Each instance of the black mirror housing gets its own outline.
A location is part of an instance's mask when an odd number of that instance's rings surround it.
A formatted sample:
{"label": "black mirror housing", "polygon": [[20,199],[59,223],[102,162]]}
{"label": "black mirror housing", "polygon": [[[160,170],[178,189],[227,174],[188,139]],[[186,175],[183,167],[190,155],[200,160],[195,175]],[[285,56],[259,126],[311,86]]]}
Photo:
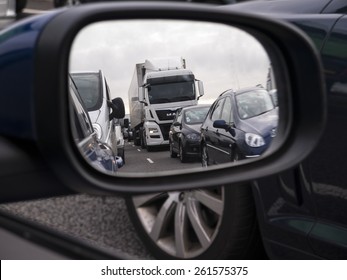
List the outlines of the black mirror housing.
{"label": "black mirror housing", "polygon": [[[176,190],[234,183],[251,180],[283,171],[299,163],[313,150],[323,131],[326,115],[324,87],[321,63],[316,49],[301,31],[291,25],[259,16],[218,9],[208,6],[159,3],[104,3],[85,5],[71,9],[60,10],[31,21],[40,25],[31,24],[37,34],[22,47],[34,49],[33,53],[14,58],[11,47],[13,43],[11,36],[21,36],[21,34],[11,34],[0,46],[3,55],[1,59],[6,61],[5,66],[0,66],[0,82],[5,90],[0,93],[0,103],[10,105],[0,117],[0,133],[4,136],[15,138],[35,144],[39,148],[33,153],[49,168],[52,181],[60,183],[72,191],[100,194],[138,194],[148,192]],[[131,177],[113,177],[96,171],[83,159],[73,142],[70,126],[68,96],[68,75],[69,55],[72,43],[78,32],[86,25],[103,20],[121,20],[139,18],[139,14],[142,19],[173,19],[210,21],[238,27],[252,34],[266,46],[277,69],[283,69],[276,74],[283,82],[279,87],[278,101],[281,106],[279,124],[276,137],[271,148],[263,158],[251,160],[245,164],[236,164],[232,166],[206,169],[202,172],[183,172],[179,175],[173,172],[168,172],[160,176],[141,174],[135,174]],[[112,101],[112,118],[124,118],[124,104],[117,98]],[[20,87],[12,87],[10,76],[22,78]],[[16,100],[23,100],[22,104],[31,104],[18,111]],[[36,182],[36,189],[47,189],[47,183]],[[20,131],[12,129],[14,123],[24,128]],[[310,97],[309,92],[315,92],[315,98]],[[30,74],[18,75],[19,66],[21,72]],[[31,170],[29,163],[24,169]]]}
{"label": "black mirror housing", "polygon": [[216,128],[221,128],[227,130],[229,127],[228,123],[227,125],[225,121],[226,120],[217,120],[213,122],[213,127]]}

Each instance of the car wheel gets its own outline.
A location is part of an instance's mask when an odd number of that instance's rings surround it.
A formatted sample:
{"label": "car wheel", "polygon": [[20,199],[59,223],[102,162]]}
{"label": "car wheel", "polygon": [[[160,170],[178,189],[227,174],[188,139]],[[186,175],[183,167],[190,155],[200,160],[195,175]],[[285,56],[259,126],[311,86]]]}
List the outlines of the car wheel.
{"label": "car wheel", "polygon": [[177,157],[177,153],[175,151],[174,153],[173,146],[173,142],[170,141],[169,147],[170,149],[170,157],[172,158],[176,158]]}
{"label": "car wheel", "polygon": [[159,193],[127,198],[126,203],[130,217],[141,239],[154,257],[162,259],[174,258],[181,259],[218,259],[229,258],[242,259],[254,259],[260,250],[261,244],[256,220],[255,209],[250,186],[246,185],[219,187],[208,189],[203,189]]}
{"label": "car wheel", "polygon": [[124,165],[125,163],[125,154],[124,147],[122,150],[121,148],[118,154],[118,156],[120,156],[123,160]]}
{"label": "car wheel", "polygon": [[179,157],[181,162],[183,163],[187,161],[187,157],[184,150],[183,146],[181,142],[179,142]]}
{"label": "car wheel", "polygon": [[145,141],[144,129],[140,131],[140,144],[142,149],[145,149],[146,148]]}
{"label": "car wheel", "polygon": [[201,159],[202,167],[207,167],[209,165],[208,162],[208,155],[207,148],[205,144],[201,144],[202,147],[201,152]]}
{"label": "car wheel", "polygon": [[25,8],[27,4],[27,0],[17,0],[16,3],[16,13],[18,14],[22,13],[23,9]]}
{"label": "car wheel", "polygon": [[238,161],[239,159],[240,161],[240,155],[237,149],[235,147],[232,151],[231,155],[232,153],[232,156],[231,161],[234,162]]}
{"label": "car wheel", "polygon": [[53,3],[54,3],[54,7],[57,8],[62,7],[67,5],[67,0],[54,0]]}

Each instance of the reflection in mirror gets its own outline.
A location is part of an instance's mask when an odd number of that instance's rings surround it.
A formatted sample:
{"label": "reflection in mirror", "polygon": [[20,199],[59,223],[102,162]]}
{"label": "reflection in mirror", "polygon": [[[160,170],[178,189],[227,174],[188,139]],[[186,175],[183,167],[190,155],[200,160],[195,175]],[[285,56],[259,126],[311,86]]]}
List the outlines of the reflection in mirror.
{"label": "reflection in mirror", "polygon": [[[177,170],[186,170],[190,168],[205,168],[212,165],[223,164],[261,156],[271,143],[276,134],[278,119],[277,89],[268,53],[258,40],[248,33],[235,27],[213,23],[177,20],[124,20],[122,21],[106,21],[92,24],[82,29],[73,42],[70,57],[70,75],[84,105],[88,112],[94,136],[99,145],[107,147],[106,157],[113,157],[114,166],[111,167],[113,174],[144,173]],[[95,165],[90,156],[81,150],[85,158]],[[105,171],[109,173],[109,166]]]}

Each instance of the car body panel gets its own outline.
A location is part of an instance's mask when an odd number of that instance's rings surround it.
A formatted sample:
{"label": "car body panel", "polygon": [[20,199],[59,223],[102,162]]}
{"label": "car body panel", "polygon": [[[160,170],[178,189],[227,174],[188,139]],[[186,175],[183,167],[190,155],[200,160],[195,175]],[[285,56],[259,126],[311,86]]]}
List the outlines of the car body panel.
{"label": "car body panel", "polygon": [[[7,27],[0,32],[0,66],[0,83],[2,87],[0,97],[0,104],[7,104],[7,106],[3,106],[0,112],[0,133],[4,135],[34,140],[36,139],[36,134],[34,124],[34,108],[28,104],[34,104],[35,97],[34,92],[33,82],[35,78],[35,47],[39,38],[40,33],[46,24],[58,13],[52,12],[44,15],[28,19],[10,26],[11,32],[9,33]],[[21,76],[21,83],[17,82],[17,76]]]}
{"label": "car body panel", "polygon": [[[325,5],[324,1],[288,1],[283,6],[280,0],[276,5],[277,11],[270,11],[265,3],[248,3],[228,7],[256,13],[263,13],[271,17],[282,19],[294,24],[307,34],[312,40],[321,54],[323,62],[327,89],[328,120],[325,132],[318,146],[310,156],[296,168],[289,170],[278,175],[257,180],[254,184],[254,193],[259,215],[259,220],[263,239],[270,257],[284,259],[293,258],[312,259],[316,258],[347,259],[346,243],[347,237],[347,185],[346,160],[347,156],[346,143],[347,135],[344,128],[347,123],[347,101],[346,97],[347,71],[347,18],[344,14],[347,10],[346,1],[334,0]],[[332,14],[318,14],[319,9],[323,13]],[[300,13],[297,9],[301,9],[305,14]],[[311,95],[314,99],[314,91]]]}

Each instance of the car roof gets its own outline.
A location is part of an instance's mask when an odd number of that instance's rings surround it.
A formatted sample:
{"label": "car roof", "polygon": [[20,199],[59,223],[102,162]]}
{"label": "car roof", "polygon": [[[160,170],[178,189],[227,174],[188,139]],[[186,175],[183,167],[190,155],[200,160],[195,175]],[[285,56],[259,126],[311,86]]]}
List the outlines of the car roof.
{"label": "car roof", "polygon": [[240,89],[239,89],[236,91],[235,91],[232,89],[227,90],[223,92],[219,95],[218,100],[221,97],[225,96],[229,94],[230,95],[237,95],[246,92],[258,90],[265,90],[266,92],[266,89],[260,85],[258,86],[252,87],[248,87]]}

